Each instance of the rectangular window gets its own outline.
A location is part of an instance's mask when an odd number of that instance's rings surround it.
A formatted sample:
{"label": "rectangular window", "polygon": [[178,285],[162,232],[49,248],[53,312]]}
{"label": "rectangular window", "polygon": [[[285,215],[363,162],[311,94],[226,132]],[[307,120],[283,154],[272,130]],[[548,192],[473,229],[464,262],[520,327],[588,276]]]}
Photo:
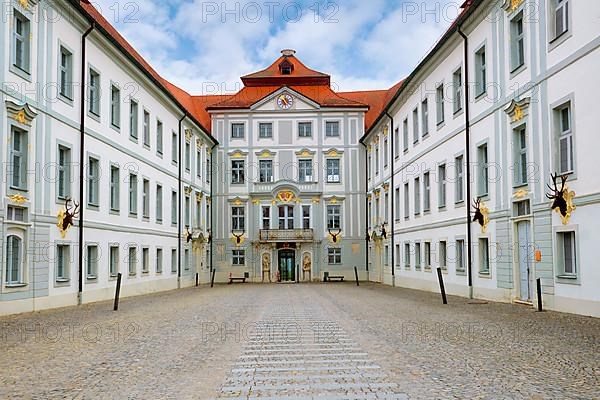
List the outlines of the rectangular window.
{"label": "rectangular window", "polygon": [[395,204],[394,207],[395,211],[394,214],[395,221],[400,221],[401,209],[401,201],[400,188],[396,188],[395,191],[394,200]]}
{"label": "rectangular window", "polygon": [[488,153],[488,149],[487,144],[483,144],[478,147],[477,151],[478,165],[478,196],[486,196],[489,192],[489,174]]}
{"label": "rectangular window", "polygon": [[341,205],[327,205],[327,229],[341,229]]}
{"label": "rectangular window", "polygon": [[97,275],[98,250],[97,245],[88,245],[86,250],[86,279],[96,279]]}
{"label": "rectangular window", "polygon": [[157,248],[156,251],[156,257],[155,261],[156,265],[156,272],[157,274],[161,274],[163,271],[163,251],[161,248]]}
{"label": "rectangular window", "polygon": [[120,107],[121,97],[120,90],[116,85],[111,85],[111,98],[110,117],[110,121],[112,126],[116,128],[120,128]]}
{"label": "rectangular window", "polygon": [[241,206],[232,206],[231,208],[232,224],[232,230],[240,231],[244,231],[245,229],[245,207]]}
{"label": "rectangular window", "polygon": [[149,147],[150,147],[150,113],[144,109],[143,114],[143,145]]}
{"label": "rectangular window", "polygon": [[514,179],[515,185],[523,185],[528,183],[527,156],[527,138],[526,127],[522,126],[514,130],[514,136],[513,141],[515,162]]}
{"label": "rectangular window", "polygon": [[172,141],[171,145],[172,157],[172,162],[176,164],[178,163],[179,155],[178,156],[179,146],[179,142],[178,135],[176,132],[172,132]]}
{"label": "rectangular window", "polygon": [[161,185],[157,183],[156,188],[156,222],[161,223],[163,219],[163,190]]}
{"label": "rectangular window", "polygon": [[270,229],[270,206],[263,206],[262,209],[262,230],[266,230]]}
{"label": "rectangular window", "polygon": [[379,163],[380,165],[379,156],[379,144],[375,145],[375,174],[378,175],[379,173]]}
{"label": "rectangular window", "polygon": [[119,271],[119,247],[117,246],[111,245],[109,248],[109,273],[110,277],[116,277]]}
{"label": "rectangular window", "polygon": [[557,232],[558,256],[558,273],[563,276],[572,277],[577,275],[576,249],[575,232],[572,231],[568,232]]}
{"label": "rectangular window", "polygon": [[447,242],[445,241],[440,241],[439,244],[439,265],[442,270],[446,270],[447,268]]}
{"label": "rectangular window", "polygon": [[464,201],[464,193],[463,170],[463,157],[462,155],[455,158],[455,201],[458,203]]}
{"label": "rectangular window", "polygon": [[232,123],[231,126],[231,138],[234,139],[243,139],[245,136],[245,125],[242,123]]}
{"label": "rectangular window", "polygon": [[185,196],[184,211],[184,224],[188,229],[190,225],[191,211],[191,201],[190,196]]}
{"label": "rectangular window", "polygon": [[311,207],[307,205],[303,205],[302,208],[302,228],[305,229],[310,229],[311,225]]}
{"label": "rectangular window", "polygon": [[129,214],[132,215],[137,215],[137,210],[138,188],[138,179],[137,175],[130,173],[129,178],[129,194],[128,198]]}
{"label": "rectangular window", "polygon": [[342,252],[341,248],[328,248],[328,264],[333,265],[338,265],[342,263]]}
{"label": "rectangular window", "polygon": [[176,249],[172,249],[171,252],[171,273],[175,273],[177,272],[178,264],[178,260],[177,251]]}
{"label": "rectangular window", "polygon": [[397,126],[394,132],[394,155],[396,158],[399,157],[400,153],[400,136],[399,129]]}
{"label": "rectangular window", "polygon": [[388,139],[386,138],[384,139],[383,156],[384,164],[384,168],[387,168],[388,164],[388,160],[389,156],[388,151],[389,153]]}
{"label": "rectangular window", "polygon": [[135,276],[137,271],[137,248],[135,247],[129,247],[128,252],[128,272],[130,276]]}
{"label": "rectangular window", "polygon": [[462,110],[462,72],[460,68],[453,73],[453,109],[455,115]]}
{"label": "rectangular window", "polygon": [[444,85],[440,84],[436,89],[436,119],[437,125],[441,125],[445,120],[445,100]]}
{"label": "rectangular window", "polygon": [[408,182],[404,184],[404,216],[405,220],[408,220],[410,216],[410,205],[409,201],[410,197],[409,188],[409,184]]}
{"label": "rectangular window", "polygon": [[11,205],[7,206],[7,214],[6,219],[11,221],[26,222],[26,213],[25,208],[19,207],[15,207]]}
{"label": "rectangular window", "polygon": [[88,93],[89,103],[89,107],[88,111],[96,116],[100,116],[100,77],[99,73],[94,70],[90,68],[89,71],[89,84]]}
{"label": "rectangular window", "polygon": [[409,243],[405,243],[404,246],[404,265],[406,269],[410,269],[411,267],[411,262],[410,264],[411,259],[410,252],[410,245]]}
{"label": "rectangular window", "polygon": [[234,184],[243,184],[245,180],[245,170],[244,166],[245,164],[244,160],[232,160],[231,163],[231,183]]}
{"label": "rectangular window", "polygon": [[70,247],[67,245],[56,245],[56,282],[65,282],[69,280],[70,252]]}
{"label": "rectangular window", "polygon": [[476,98],[486,93],[487,87],[487,76],[486,53],[486,49],[483,45],[475,54],[475,82]]}
{"label": "rectangular window", "polygon": [[245,250],[241,249],[234,249],[232,252],[232,264],[235,266],[244,266],[245,264]]}
{"label": "rectangular window", "polygon": [[150,216],[150,184],[149,180],[145,179],[143,179],[143,217],[145,218],[149,218]]}
{"label": "rectangular window", "polygon": [[72,53],[63,46],[61,45],[59,55],[59,94],[67,99],[72,100],[73,98],[73,58]]}
{"label": "rectangular window", "polygon": [[553,0],[555,5],[554,16],[554,27],[555,39],[562,35],[569,30],[569,0]]}
{"label": "rectangular window", "polygon": [[447,199],[446,190],[446,166],[447,165],[443,164],[438,166],[438,205],[440,209],[446,206],[446,197]]}
{"label": "rectangular window", "polygon": [[171,202],[171,224],[173,225],[177,225],[178,221],[178,195],[176,191],[172,191]]}
{"label": "rectangular window", "polygon": [[431,243],[429,242],[425,242],[424,245],[424,262],[425,268],[431,268]]}
{"label": "rectangular window", "polygon": [[[197,196],[196,200],[195,205],[195,227],[200,228],[201,224],[202,212],[202,205],[201,201]],[[201,195],[198,191],[196,196]]]}
{"label": "rectangular window", "polygon": [[58,181],[58,190],[57,197],[60,199],[65,199],[71,196],[71,149],[65,146],[59,145],[58,148],[58,161],[57,165]]}
{"label": "rectangular window", "polygon": [[555,113],[558,124],[558,155],[559,159],[558,161],[559,173],[564,174],[572,173],[574,170],[574,149],[571,111],[571,107],[570,103],[555,110]]}
{"label": "rectangular window", "polygon": [[201,179],[202,167],[203,163],[202,165],[201,151],[197,149],[196,154],[196,174],[197,178]]}
{"label": "rectangular window", "polygon": [[207,152],[206,157],[206,183],[210,183],[211,175],[211,160]]}
{"label": "rectangular window", "polygon": [[191,168],[191,143],[188,141],[186,141],[185,144],[185,166],[186,172],[189,172]]}
{"label": "rectangular window", "polygon": [[156,149],[158,155],[162,156],[163,152],[163,123],[159,120],[157,120],[156,139],[156,144],[157,148]]}
{"label": "rectangular window", "polygon": [[421,211],[421,194],[420,177],[419,179],[418,177],[414,179],[414,213],[415,215],[419,215]]}
{"label": "rectangular window", "polygon": [[385,266],[389,266],[389,246],[387,245],[385,245],[384,250],[384,264]]}
{"label": "rectangular window", "polygon": [[302,182],[313,182],[313,169],[312,160],[310,159],[307,159],[303,160],[299,160],[299,181]]}
{"label": "rectangular window", "polygon": [[272,160],[259,160],[259,179],[261,183],[269,182],[273,182],[273,164]]}
{"label": "rectangular window", "polygon": [[272,138],[273,136],[273,124],[271,123],[259,123],[259,138]]}
{"label": "rectangular window", "polygon": [[112,165],[110,167],[110,209],[113,211],[119,211],[120,207],[120,170],[118,166]]}
{"label": "rectangular window", "polygon": [[312,137],[312,123],[310,122],[299,122],[298,125],[298,133],[299,137],[308,138],[308,137]]}
{"label": "rectangular window", "polygon": [[190,253],[189,249],[185,249],[184,252],[184,268],[186,271],[190,269],[190,263],[191,259],[190,257]]}
{"label": "rectangular window", "polygon": [[408,152],[409,146],[409,130],[408,119],[403,120],[403,151],[404,153]]}
{"label": "rectangular window", "polygon": [[340,135],[340,125],[339,121],[326,121],[325,125],[325,129],[326,137],[339,137]]}
{"label": "rectangular window", "polygon": [[421,104],[421,116],[422,137],[426,137],[428,135],[429,131],[429,120],[428,103],[428,99],[424,99]]}
{"label": "rectangular window", "polygon": [[326,161],[327,177],[327,182],[330,183],[337,183],[341,182],[340,167],[340,160],[338,159],[327,159]]}
{"label": "rectangular window", "polygon": [[479,274],[489,274],[490,270],[489,249],[489,242],[487,238],[479,238]]}
{"label": "rectangular window", "polygon": [[384,200],[384,222],[389,222],[389,194],[387,193],[385,193]]}
{"label": "rectangular window", "polygon": [[421,270],[422,261],[421,260],[421,243],[417,242],[415,244],[415,269],[417,270]]}
{"label": "rectangular window", "polygon": [[130,102],[130,137],[136,140],[137,140],[138,136],[138,118],[139,120],[138,104],[135,100],[131,99]]}
{"label": "rectangular window", "polygon": [[412,116],[413,124],[413,144],[415,144],[419,142],[420,131],[419,130],[419,111],[418,107],[413,110]]}
{"label": "rectangular window", "polygon": [[23,71],[29,74],[30,66],[30,31],[31,33],[30,21],[23,15],[14,9],[13,28],[13,40],[12,51],[13,65]]}
{"label": "rectangular window", "polygon": [[6,239],[6,284],[18,284],[23,283],[23,256],[22,252],[23,250],[22,239],[15,235],[9,235]]}
{"label": "rectangular window", "polygon": [[99,175],[100,173],[99,160],[90,156],[88,159],[88,205],[95,206],[99,206],[99,182],[100,178]]}
{"label": "rectangular window", "polygon": [[142,249],[142,273],[148,273],[149,271],[149,248],[145,247],[143,248]]}
{"label": "rectangular window", "polygon": [[424,212],[428,212],[430,210],[431,196],[430,173],[429,172],[425,172],[423,176],[423,195],[424,201],[423,210]]}
{"label": "rectangular window", "polygon": [[523,14],[523,12],[521,12],[510,21],[511,38],[511,66],[513,72],[525,64],[525,48]]}
{"label": "rectangular window", "polygon": [[460,272],[465,271],[465,257],[464,259],[465,251],[465,241],[463,240],[457,240],[456,243],[456,255],[455,260],[456,266],[455,264],[456,271]]}

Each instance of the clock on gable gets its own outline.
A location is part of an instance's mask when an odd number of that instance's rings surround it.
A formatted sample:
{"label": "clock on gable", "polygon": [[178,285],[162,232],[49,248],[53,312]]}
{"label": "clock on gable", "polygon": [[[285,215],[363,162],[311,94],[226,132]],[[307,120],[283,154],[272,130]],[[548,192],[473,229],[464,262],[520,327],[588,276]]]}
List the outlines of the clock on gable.
{"label": "clock on gable", "polygon": [[294,100],[292,96],[286,93],[287,94],[282,94],[277,97],[277,104],[280,109],[284,110],[288,110],[292,107],[293,103]]}

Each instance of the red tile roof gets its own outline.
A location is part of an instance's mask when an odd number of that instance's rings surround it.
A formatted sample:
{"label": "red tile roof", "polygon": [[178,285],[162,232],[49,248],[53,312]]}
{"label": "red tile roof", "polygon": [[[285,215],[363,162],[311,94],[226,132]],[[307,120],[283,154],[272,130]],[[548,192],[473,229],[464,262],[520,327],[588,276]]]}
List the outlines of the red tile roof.
{"label": "red tile roof", "polygon": [[[257,86],[274,86],[294,83],[294,85],[319,85],[330,86],[330,76],[326,74],[313,70],[307,67],[297,58],[293,55],[283,55],[265,69],[242,77],[240,78],[246,87]],[[280,67],[284,62],[292,67],[291,73],[283,75]]]}
{"label": "red tile roof", "polygon": [[365,131],[367,131],[382,112],[385,107],[404,82],[400,81],[394,86],[387,90],[364,91],[346,92],[339,92],[338,95],[343,97],[369,105],[369,109],[365,116]]}

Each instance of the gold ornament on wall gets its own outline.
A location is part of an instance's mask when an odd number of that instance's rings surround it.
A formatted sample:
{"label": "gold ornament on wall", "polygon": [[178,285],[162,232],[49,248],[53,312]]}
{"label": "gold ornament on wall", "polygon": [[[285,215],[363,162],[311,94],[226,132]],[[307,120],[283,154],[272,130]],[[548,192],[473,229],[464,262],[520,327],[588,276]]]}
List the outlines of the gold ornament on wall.
{"label": "gold ornament on wall", "polygon": [[23,204],[29,200],[21,194],[14,194],[6,197],[12,202],[19,204]]}
{"label": "gold ornament on wall", "polygon": [[294,200],[295,196],[293,192],[289,191],[281,191],[277,194],[277,198],[280,202],[287,203],[291,202]]}

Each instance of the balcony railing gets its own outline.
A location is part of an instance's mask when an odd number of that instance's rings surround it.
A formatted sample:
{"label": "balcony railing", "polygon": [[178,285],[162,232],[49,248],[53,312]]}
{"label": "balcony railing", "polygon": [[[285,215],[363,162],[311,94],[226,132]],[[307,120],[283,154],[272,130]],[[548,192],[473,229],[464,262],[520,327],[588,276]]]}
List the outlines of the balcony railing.
{"label": "balcony railing", "polygon": [[309,242],[314,240],[314,234],[313,229],[270,229],[266,230],[259,230],[259,237],[261,242]]}

